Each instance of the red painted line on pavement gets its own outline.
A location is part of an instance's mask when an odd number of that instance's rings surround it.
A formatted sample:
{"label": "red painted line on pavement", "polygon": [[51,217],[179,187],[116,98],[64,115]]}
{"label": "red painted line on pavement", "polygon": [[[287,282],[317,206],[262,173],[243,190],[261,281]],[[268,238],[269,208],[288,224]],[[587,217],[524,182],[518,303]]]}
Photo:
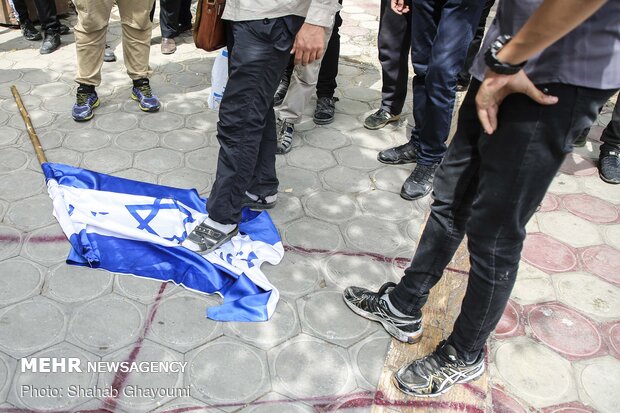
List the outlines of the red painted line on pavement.
{"label": "red painted line on pavement", "polygon": [[[47,243],[66,242],[67,240],[66,235],[40,235],[38,236],[34,236],[29,239],[28,242],[37,243]],[[16,243],[20,242],[20,237],[12,235],[0,235],[0,242],[9,242]]]}
{"label": "red painted line on pavement", "polygon": [[[143,341],[150,330],[165,290],[168,283],[162,283],[154,301],[150,309],[143,330],[135,344],[131,352],[125,361],[127,363],[133,363],[137,358],[139,353],[142,348]],[[113,393],[118,395],[122,394],[121,390],[124,386],[129,376],[130,372],[128,371],[118,371],[115,376],[111,387],[116,391]],[[117,397],[108,397],[104,402],[104,407],[113,411],[116,407],[118,403]]]}

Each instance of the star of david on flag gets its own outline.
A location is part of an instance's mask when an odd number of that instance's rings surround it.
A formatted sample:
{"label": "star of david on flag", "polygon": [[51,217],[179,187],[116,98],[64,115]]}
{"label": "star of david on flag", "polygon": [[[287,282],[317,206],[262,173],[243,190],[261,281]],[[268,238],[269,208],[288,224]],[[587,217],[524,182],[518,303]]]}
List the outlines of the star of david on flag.
{"label": "star of david on flag", "polygon": [[130,180],[60,164],[42,163],[49,194],[53,201],[54,213],[72,247],[67,260],[69,264],[80,265],[162,281],[169,281],[195,291],[208,294],[217,293],[223,297],[223,304],[207,309],[207,317],[221,321],[262,321],[270,319],[280,295],[277,290],[267,279],[259,267],[265,262],[275,265],[282,259],[284,251],[279,235],[267,212],[244,210],[242,221],[239,225],[239,234],[216,250],[202,256],[179,245],[207,215],[206,202],[194,189],[180,189]]}

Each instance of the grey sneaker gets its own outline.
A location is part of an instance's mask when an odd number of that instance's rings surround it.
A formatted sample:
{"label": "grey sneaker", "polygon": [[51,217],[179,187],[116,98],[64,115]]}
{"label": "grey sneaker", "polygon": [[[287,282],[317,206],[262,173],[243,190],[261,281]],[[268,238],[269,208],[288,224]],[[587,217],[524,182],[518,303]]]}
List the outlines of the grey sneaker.
{"label": "grey sneaker", "polygon": [[289,152],[292,148],[292,143],[294,131],[294,124],[287,121],[283,121],[278,135],[276,154],[285,154]]}
{"label": "grey sneaker", "polygon": [[419,397],[436,397],[446,392],[455,384],[469,382],[481,376],[485,369],[484,358],[484,351],[481,351],[477,359],[470,364],[459,357],[456,350],[453,346],[442,341],[432,353],[407,365],[402,367],[394,373],[393,382],[398,389],[407,394]]}
{"label": "grey sneaker", "polygon": [[368,129],[374,130],[382,128],[391,122],[395,122],[400,120],[400,115],[393,115],[383,109],[379,109],[374,113],[370,115],[366,118],[364,122],[364,126]]}
{"label": "grey sneaker", "polygon": [[394,314],[389,308],[388,303],[381,297],[387,293],[397,285],[389,281],[383,285],[376,293],[364,288],[352,286],[345,289],[343,296],[345,302],[349,308],[357,314],[370,320],[380,322],[389,334],[400,341],[412,344],[418,342],[421,338],[423,330],[421,320],[421,311],[413,316],[401,317]]}
{"label": "grey sneaker", "polygon": [[602,180],[608,183],[613,184],[620,184],[620,151],[616,150],[609,150],[607,151],[601,151],[599,158],[599,162],[598,166],[599,170],[599,174]]}

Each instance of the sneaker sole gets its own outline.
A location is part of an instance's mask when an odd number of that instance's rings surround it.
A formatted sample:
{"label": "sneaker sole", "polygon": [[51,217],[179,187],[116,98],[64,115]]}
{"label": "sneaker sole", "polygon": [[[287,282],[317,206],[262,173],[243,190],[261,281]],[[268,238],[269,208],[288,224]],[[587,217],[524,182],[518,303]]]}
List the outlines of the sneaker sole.
{"label": "sneaker sole", "polygon": [[334,120],[333,116],[331,119],[327,119],[327,120],[313,118],[313,122],[318,125],[324,125],[331,124]]}
{"label": "sneaker sole", "polygon": [[403,332],[392,325],[385,322],[385,320],[381,318],[362,310],[356,306],[351,303],[343,296],[343,298],[346,304],[354,313],[367,319],[381,323],[386,331],[393,337],[402,342],[410,344],[414,344],[420,341],[422,337],[423,330],[422,325],[416,334],[412,335],[408,335]]}
{"label": "sneaker sole", "polygon": [[461,384],[469,382],[474,380],[480,377],[484,373],[485,369],[486,371],[484,362],[483,362],[480,369],[474,373],[474,375],[462,380],[457,381],[451,385],[447,386],[439,392],[435,393],[424,394],[418,393],[406,387],[401,383],[400,383],[396,377],[396,373],[393,374],[391,380],[393,384],[397,389],[406,394],[411,396],[423,398],[431,398],[440,396],[444,394],[457,384]]}
{"label": "sneaker sole", "polygon": [[78,118],[73,117],[74,121],[80,122],[84,122],[90,120],[94,117],[94,112],[93,112],[95,108],[99,107],[100,103],[100,101],[98,98],[94,105],[92,107],[91,114],[87,117],[78,119]]}
{"label": "sneaker sole", "polygon": [[420,196],[414,197],[412,197],[406,194],[405,192],[401,191],[400,194],[401,198],[402,198],[409,201],[413,201],[421,199],[425,197],[430,194],[430,193],[432,190]]}
{"label": "sneaker sole", "polygon": [[[145,112],[156,112],[160,110],[160,107],[152,108],[146,108],[142,106],[140,104],[138,105],[140,109],[141,110]],[[131,99],[135,101],[139,102],[139,99],[133,94],[132,93]]]}
{"label": "sneaker sole", "polygon": [[620,184],[620,181],[616,181],[608,179],[605,177],[599,172],[599,177],[605,182],[609,184],[615,185]]}
{"label": "sneaker sole", "polygon": [[260,211],[274,208],[276,204],[275,202],[267,204],[257,203],[250,203],[242,204],[242,207],[246,207],[252,210],[258,210]]}
{"label": "sneaker sole", "polygon": [[411,160],[406,160],[390,161],[382,160],[377,154],[377,160],[382,163],[384,164],[393,165],[408,164],[412,163],[416,163],[417,159]]}
{"label": "sneaker sole", "polygon": [[400,115],[396,116],[398,117],[393,117],[393,118],[383,123],[376,126],[370,126],[365,123],[364,122],[364,126],[366,129],[373,130],[377,130],[382,128],[386,126],[390,123],[396,122],[400,121]]}

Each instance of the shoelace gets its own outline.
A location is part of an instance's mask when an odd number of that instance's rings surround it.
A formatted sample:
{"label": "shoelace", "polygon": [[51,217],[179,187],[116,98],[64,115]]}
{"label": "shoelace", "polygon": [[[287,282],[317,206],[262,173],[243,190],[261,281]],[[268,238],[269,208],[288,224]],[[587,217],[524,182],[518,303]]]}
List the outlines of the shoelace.
{"label": "shoelace", "polygon": [[89,94],[87,93],[78,92],[76,95],[76,99],[77,103],[78,106],[82,106],[86,104],[88,100],[89,96]]}
{"label": "shoelace", "polygon": [[334,107],[334,103],[340,100],[336,97],[332,98],[323,97],[318,99],[317,104],[317,111],[321,111],[330,110]]}
{"label": "shoelace", "polygon": [[411,370],[418,375],[424,377],[428,377],[434,374],[440,373],[445,367],[454,367],[458,366],[458,361],[453,361],[442,355],[440,347],[437,350],[425,357],[409,365],[407,370]]}
{"label": "shoelace", "polygon": [[138,86],[137,88],[144,96],[149,98],[152,97],[152,91],[150,85],[146,84],[144,85]]}
{"label": "shoelace", "polygon": [[433,166],[419,165],[414,169],[412,177],[415,182],[430,182],[432,179],[434,170]]}

